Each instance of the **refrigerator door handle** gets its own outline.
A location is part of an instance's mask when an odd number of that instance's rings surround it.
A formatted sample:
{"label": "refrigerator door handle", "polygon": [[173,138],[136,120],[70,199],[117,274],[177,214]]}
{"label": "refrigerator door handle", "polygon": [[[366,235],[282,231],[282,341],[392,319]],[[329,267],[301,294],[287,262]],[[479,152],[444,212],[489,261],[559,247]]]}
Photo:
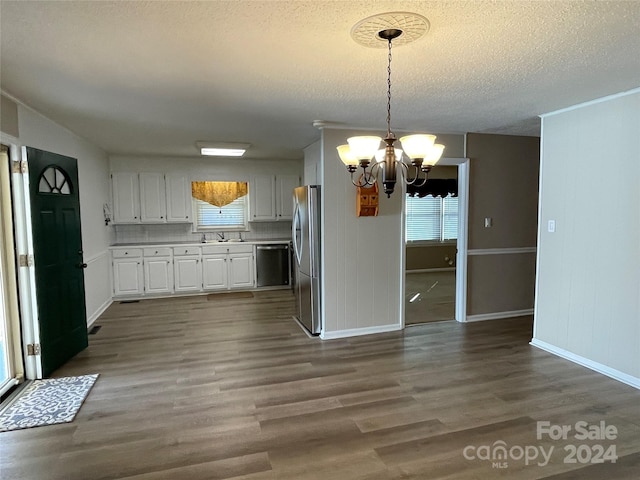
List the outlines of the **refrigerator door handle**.
{"label": "refrigerator door handle", "polygon": [[300,208],[298,203],[296,201],[294,212],[292,227],[293,250],[294,250],[296,261],[296,263],[299,267],[301,259],[301,246],[297,244],[299,240],[302,241],[302,237],[299,232],[300,228],[299,211]]}

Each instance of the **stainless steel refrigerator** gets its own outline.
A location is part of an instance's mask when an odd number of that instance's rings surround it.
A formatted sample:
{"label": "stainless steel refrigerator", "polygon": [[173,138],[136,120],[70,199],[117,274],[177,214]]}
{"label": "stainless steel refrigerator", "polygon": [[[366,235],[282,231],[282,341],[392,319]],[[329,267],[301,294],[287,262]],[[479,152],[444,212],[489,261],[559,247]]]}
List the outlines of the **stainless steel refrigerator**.
{"label": "stainless steel refrigerator", "polygon": [[292,228],[294,258],[295,284],[294,288],[297,302],[297,317],[300,322],[311,334],[316,335],[321,332],[320,261],[320,185],[308,185],[296,188],[293,193],[294,213]]}

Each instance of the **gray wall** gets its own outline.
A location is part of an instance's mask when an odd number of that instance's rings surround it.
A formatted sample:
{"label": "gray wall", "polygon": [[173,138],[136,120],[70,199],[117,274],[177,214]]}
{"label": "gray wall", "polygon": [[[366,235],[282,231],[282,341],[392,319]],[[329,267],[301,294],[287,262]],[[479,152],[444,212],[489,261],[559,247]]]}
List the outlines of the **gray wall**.
{"label": "gray wall", "polygon": [[[632,384],[640,389],[640,88],[628,94],[609,98],[545,116],[542,123],[542,148],[540,222],[534,339],[533,343]],[[556,221],[556,233],[548,233],[548,220]]]}
{"label": "gray wall", "polygon": [[[455,265],[457,248],[455,243],[450,243],[446,244],[440,244],[425,246],[406,246],[406,271],[444,268],[453,268]],[[449,264],[449,261],[453,261],[453,264]]]}
{"label": "gray wall", "polygon": [[[496,317],[532,313],[534,298],[535,266],[539,164],[539,137],[530,137],[469,133],[467,137],[467,156],[470,160],[467,286],[467,316],[471,321],[475,315]],[[491,217],[493,227],[485,228],[485,217]]]}

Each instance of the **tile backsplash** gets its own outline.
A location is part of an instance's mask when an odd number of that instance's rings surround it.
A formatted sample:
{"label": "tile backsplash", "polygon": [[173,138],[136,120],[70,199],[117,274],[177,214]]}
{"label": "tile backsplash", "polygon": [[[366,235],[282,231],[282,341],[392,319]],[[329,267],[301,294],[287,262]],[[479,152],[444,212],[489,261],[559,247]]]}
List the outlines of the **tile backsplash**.
{"label": "tile backsplash", "polygon": [[[159,243],[170,242],[196,242],[201,240],[203,232],[192,232],[190,224],[147,224],[143,225],[114,225],[115,233],[115,243],[119,244],[128,243],[155,242]],[[291,221],[282,221],[280,222],[255,222],[249,224],[249,231],[242,231],[242,238],[247,241],[254,240],[284,239],[291,237]],[[239,232],[225,232],[225,238],[238,238]],[[208,232],[205,237],[212,240],[216,238],[216,232]]]}

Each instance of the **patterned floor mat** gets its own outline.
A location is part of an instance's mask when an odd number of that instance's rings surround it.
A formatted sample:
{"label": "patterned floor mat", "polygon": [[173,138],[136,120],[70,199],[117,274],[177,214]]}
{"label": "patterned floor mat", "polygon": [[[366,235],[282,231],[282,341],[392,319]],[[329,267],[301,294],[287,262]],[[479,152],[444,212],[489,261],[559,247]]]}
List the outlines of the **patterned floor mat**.
{"label": "patterned floor mat", "polygon": [[4,410],[0,415],[0,432],[40,426],[71,422],[75,417],[86,397],[100,374],[35,380],[22,391]]}

